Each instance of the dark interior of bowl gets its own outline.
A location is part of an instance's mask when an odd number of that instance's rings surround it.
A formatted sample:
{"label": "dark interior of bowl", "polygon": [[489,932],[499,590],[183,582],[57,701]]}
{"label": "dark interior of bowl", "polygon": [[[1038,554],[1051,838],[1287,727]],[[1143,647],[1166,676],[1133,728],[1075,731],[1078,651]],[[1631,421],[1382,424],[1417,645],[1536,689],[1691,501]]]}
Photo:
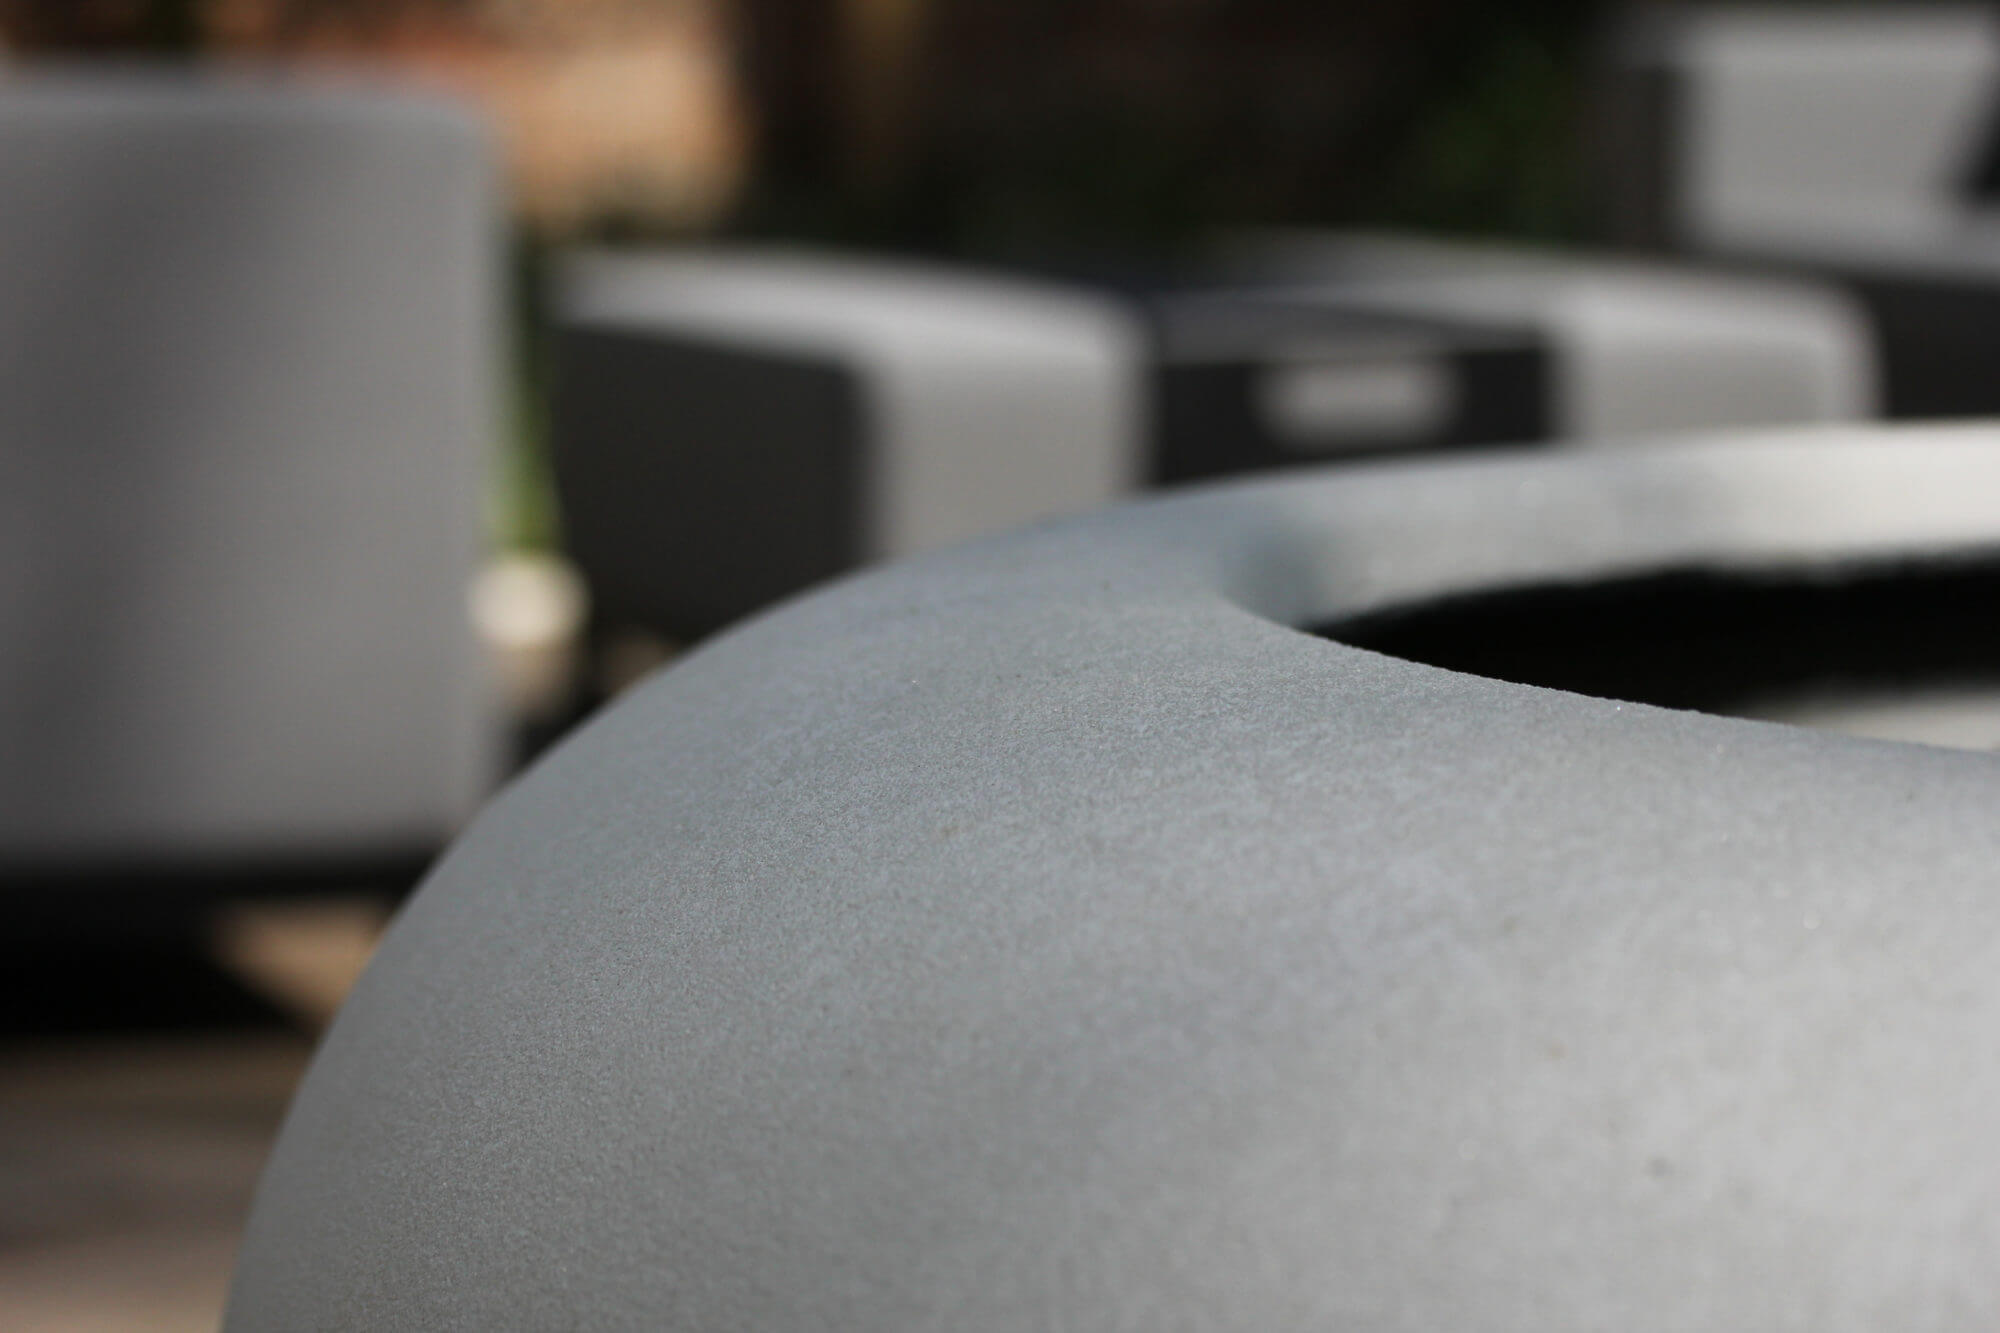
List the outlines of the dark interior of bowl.
{"label": "dark interior of bowl", "polygon": [[1462,595],[1340,621],[1319,631],[1340,642],[1447,669],[1612,699],[1818,726],[1864,735],[1978,749],[2000,749],[2000,560],[1969,563],[1861,567],[1815,573],[1686,571],[1574,584],[1542,585]]}

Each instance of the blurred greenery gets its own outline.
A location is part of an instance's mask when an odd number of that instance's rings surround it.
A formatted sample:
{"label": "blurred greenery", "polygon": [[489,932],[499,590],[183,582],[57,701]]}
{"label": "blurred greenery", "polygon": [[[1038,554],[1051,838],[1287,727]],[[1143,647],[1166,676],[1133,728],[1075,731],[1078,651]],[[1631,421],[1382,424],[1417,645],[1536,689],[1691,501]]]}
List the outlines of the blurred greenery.
{"label": "blurred greenery", "polygon": [[512,252],[510,343],[505,350],[512,373],[507,375],[496,476],[489,497],[489,529],[502,549],[535,551],[556,549],[560,543],[560,519],[547,448],[549,392],[551,378],[550,325],[545,308],[548,292],[549,250],[545,242],[524,231],[515,235]]}
{"label": "blurred greenery", "polygon": [[1584,220],[1578,152],[1578,108],[1580,75],[1574,53],[1541,34],[1506,34],[1472,60],[1464,83],[1423,108],[1407,129],[1407,150],[1391,154],[1378,187],[1364,194],[1354,220],[1376,225],[1409,227],[1537,241],[1574,240],[1582,233]]}

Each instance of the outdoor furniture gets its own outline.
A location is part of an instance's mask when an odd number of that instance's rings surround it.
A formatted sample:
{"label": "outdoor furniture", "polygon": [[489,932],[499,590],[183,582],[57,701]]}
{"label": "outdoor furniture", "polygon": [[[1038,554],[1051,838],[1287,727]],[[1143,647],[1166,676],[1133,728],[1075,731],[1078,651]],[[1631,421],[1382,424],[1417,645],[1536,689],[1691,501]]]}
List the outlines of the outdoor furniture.
{"label": "outdoor furniture", "polygon": [[859,566],[1086,509],[1137,489],[1344,459],[1584,438],[1614,441],[1664,431],[1865,417],[1875,409],[1873,350],[1861,312],[1844,297],[1809,284],[1310,235],[1268,245],[1204,278],[1066,280],[806,252],[730,248],[574,255],[558,285],[558,364],[552,445],[568,547],[589,583],[601,636],[632,630],[681,642],[698,638],[804,587]]}
{"label": "outdoor furniture", "polygon": [[1983,5],[1661,7],[1636,11],[1608,44],[1595,123],[1602,127],[1601,204],[1612,239],[1843,283],[1867,308],[1879,348],[1883,412],[1893,418],[1935,418],[2000,413],[2000,378],[1992,352],[2000,334],[2000,17]]}
{"label": "outdoor furniture", "polygon": [[379,868],[406,876],[449,838],[495,778],[499,722],[466,604],[483,549],[482,508],[495,422],[497,236],[488,148],[475,121],[450,105],[377,87],[282,81],[271,76],[12,71],[0,84],[0,567],[0,874],[7,882],[274,886],[297,874],[346,882]]}

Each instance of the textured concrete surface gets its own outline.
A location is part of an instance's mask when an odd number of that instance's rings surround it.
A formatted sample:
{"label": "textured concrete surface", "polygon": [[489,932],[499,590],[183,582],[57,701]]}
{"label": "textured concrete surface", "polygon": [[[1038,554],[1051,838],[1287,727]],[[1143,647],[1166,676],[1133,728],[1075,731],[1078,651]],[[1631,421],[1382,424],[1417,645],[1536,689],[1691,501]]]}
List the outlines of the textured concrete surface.
{"label": "textured concrete surface", "polygon": [[1418,667],[1298,632],[1297,627],[1473,588],[1676,569],[1833,570],[1854,562],[2000,551],[2000,434],[1971,428],[1362,469],[1176,495],[862,574],[720,636],[595,720],[493,803],[406,910],[318,1054],[261,1187],[233,1292],[230,1328],[750,1328],[1989,1329],[2000,1317],[2000,1159],[1991,1134],[2000,1075],[2000,760],[1586,698]]}

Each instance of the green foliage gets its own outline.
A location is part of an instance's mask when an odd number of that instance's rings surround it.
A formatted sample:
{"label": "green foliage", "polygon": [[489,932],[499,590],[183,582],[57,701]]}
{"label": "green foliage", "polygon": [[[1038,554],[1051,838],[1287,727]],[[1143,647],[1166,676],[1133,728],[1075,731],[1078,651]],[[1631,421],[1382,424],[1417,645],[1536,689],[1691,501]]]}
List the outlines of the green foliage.
{"label": "green foliage", "polygon": [[1386,154],[1380,185],[1354,209],[1358,220],[1376,224],[1543,240],[1574,239],[1582,221],[1578,140],[1579,60],[1574,50],[1560,48],[1547,34],[1507,34],[1469,59],[1463,73],[1413,116],[1398,148]]}

